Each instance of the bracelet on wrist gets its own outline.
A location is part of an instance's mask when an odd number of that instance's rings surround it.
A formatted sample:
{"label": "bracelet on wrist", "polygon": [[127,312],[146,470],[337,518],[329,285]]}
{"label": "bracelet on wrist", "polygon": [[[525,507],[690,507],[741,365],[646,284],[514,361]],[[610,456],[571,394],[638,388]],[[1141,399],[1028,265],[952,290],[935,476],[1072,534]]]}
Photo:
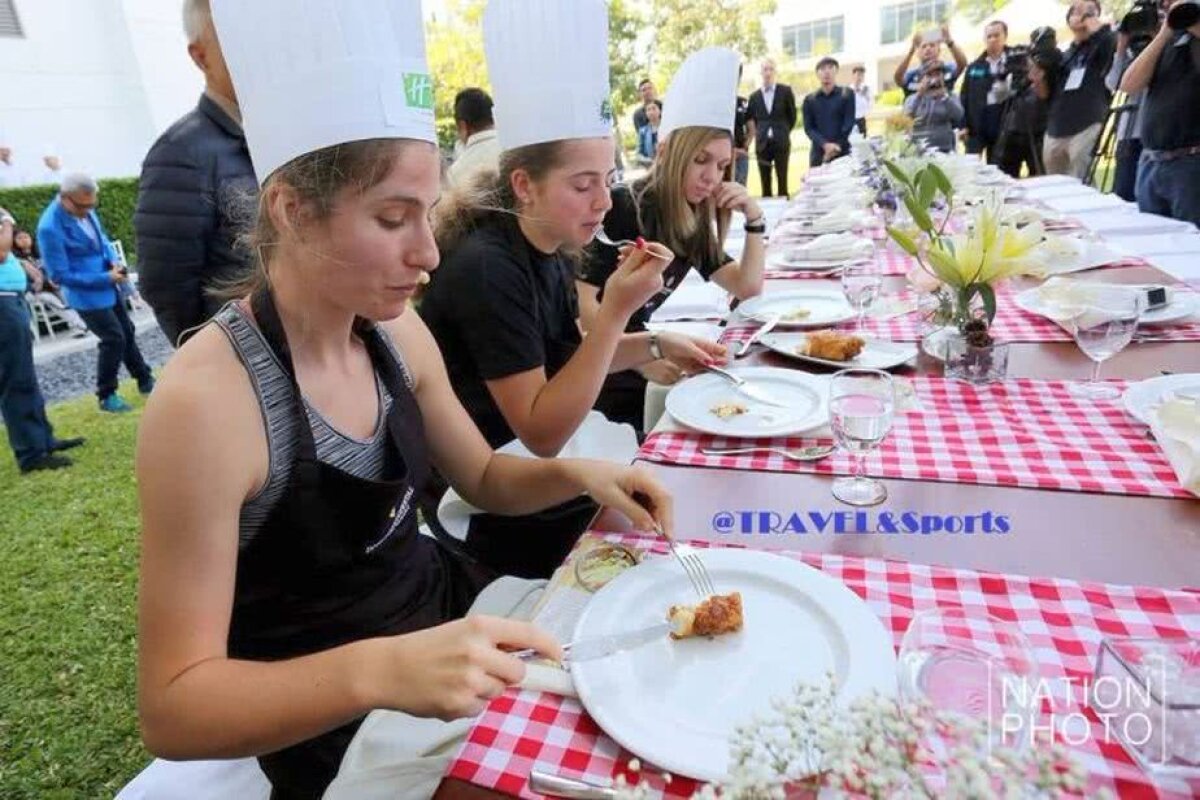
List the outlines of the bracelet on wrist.
{"label": "bracelet on wrist", "polygon": [[762,234],[766,232],[766,225],[763,217],[760,217],[752,222],[747,222],[744,226],[744,230],[746,233],[757,234]]}
{"label": "bracelet on wrist", "polygon": [[662,360],[664,357],[659,342],[658,333],[653,331],[649,333],[649,347],[650,353],[654,360]]}

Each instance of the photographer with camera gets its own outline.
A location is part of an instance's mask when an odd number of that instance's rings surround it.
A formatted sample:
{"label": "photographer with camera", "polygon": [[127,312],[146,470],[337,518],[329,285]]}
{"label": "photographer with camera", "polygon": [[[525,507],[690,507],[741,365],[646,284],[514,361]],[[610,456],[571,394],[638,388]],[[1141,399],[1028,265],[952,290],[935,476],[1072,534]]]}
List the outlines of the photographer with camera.
{"label": "photographer with camera", "polygon": [[[1140,111],[1144,100],[1144,90],[1127,96],[1124,103],[1112,110],[1118,117],[1115,131],[1116,145],[1113,193],[1130,203],[1135,200],[1137,168],[1142,148]],[[1134,59],[1149,43],[1160,25],[1159,2],[1155,0],[1138,0],[1130,12],[1123,17],[1118,27],[1115,54],[1105,84],[1112,93],[1119,91],[1121,78]]]}
{"label": "photographer with camera", "polygon": [[[941,67],[946,85],[952,87],[958,76],[967,66],[966,56],[953,40],[947,25],[942,25],[939,29],[914,33],[909,52],[897,66],[893,74],[894,83],[903,90],[906,99],[919,91],[924,76],[933,64]],[[954,59],[954,64],[941,61],[940,55],[943,42],[948,46]],[[915,55],[920,62],[913,69],[908,69]]]}
{"label": "photographer with camera", "polygon": [[912,137],[914,141],[923,142],[943,152],[954,152],[956,141],[954,129],[962,123],[963,109],[958,97],[948,91],[941,63],[929,63],[926,68],[916,94],[907,98],[904,103],[904,112],[914,119]]}
{"label": "photographer with camera", "polygon": [[1115,36],[1110,27],[1100,21],[1101,10],[1099,0],[1074,0],[1066,18],[1074,39],[1063,55],[1062,64],[1056,95],[1050,109],[1043,156],[1047,173],[1072,175],[1082,180],[1086,176],[1093,149],[1098,139],[1111,102],[1111,95],[1104,82],[1111,63],[1115,47]]}
{"label": "photographer with camera", "polygon": [[1144,212],[1160,214],[1200,225],[1200,3],[1195,0],[1175,0],[1168,13],[1167,22],[1125,72],[1119,87],[1129,95],[1145,90],[1141,129],[1143,149],[1138,169],[1136,192],[1139,208]]}
{"label": "photographer with camera", "polygon": [[1005,101],[1009,96],[1011,82],[1008,59],[1012,49],[1007,45],[1008,27],[1003,21],[995,20],[985,27],[985,51],[966,68],[959,96],[964,110],[966,151],[970,154],[984,153],[987,163],[996,164],[998,141],[1000,137]]}
{"label": "photographer with camera", "polygon": [[996,146],[998,167],[1011,177],[1020,178],[1023,167],[1029,176],[1041,175],[1045,173],[1041,157],[1048,120],[1049,110],[1057,86],[1061,55],[1054,44],[1053,29],[1043,28],[1033,32],[1031,47],[1015,49],[1010,58],[1013,94],[1006,105],[1000,138]]}

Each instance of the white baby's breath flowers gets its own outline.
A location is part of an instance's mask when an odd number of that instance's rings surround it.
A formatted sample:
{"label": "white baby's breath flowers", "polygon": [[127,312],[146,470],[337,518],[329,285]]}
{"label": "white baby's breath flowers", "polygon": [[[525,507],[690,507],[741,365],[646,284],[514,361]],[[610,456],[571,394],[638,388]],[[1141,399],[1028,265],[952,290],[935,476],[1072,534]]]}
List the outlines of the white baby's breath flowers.
{"label": "white baby's breath flowers", "polygon": [[[1106,790],[1088,790],[1085,772],[1061,745],[1046,743],[1018,749],[993,744],[983,722],[935,710],[927,704],[913,703],[872,693],[843,706],[838,701],[838,686],[832,673],[817,683],[799,683],[789,695],[771,702],[769,711],[755,716],[735,730],[730,742],[731,776],[724,786],[703,785],[693,796],[702,800],[784,800],[811,792],[810,796],[886,798],[946,798],[954,800],[1034,800],[1078,796],[1112,797]],[[622,775],[615,786],[619,800],[644,800],[661,795],[665,780],[643,778],[631,786]],[[636,759],[630,762],[630,772],[636,772]]]}

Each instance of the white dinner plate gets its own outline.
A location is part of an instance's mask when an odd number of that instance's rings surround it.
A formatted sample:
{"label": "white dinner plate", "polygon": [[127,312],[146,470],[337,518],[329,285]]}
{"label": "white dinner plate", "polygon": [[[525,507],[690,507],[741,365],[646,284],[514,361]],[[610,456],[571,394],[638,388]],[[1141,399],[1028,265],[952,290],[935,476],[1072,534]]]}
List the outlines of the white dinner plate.
{"label": "white dinner plate", "polygon": [[[743,302],[738,308],[738,312],[742,317],[764,322],[777,315],[784,317],[777,323],[781,327],[827,327],[855,318],[855,313],[840,292],[831,290],[786,290],[757,296]],[[789,316],[801,311],[809,312],[806,317],[794,317]]]}
{"label": "white dinner plate", "polygon": [[1046,272],[1046,276],[1066,274],[1084,271],[1101,267],[1123,260],[1125,256],[1103,242],[1087,239],[1081,239],[1085,246],[1079,255],[1067,258],[1054,258]]}
{"label": "white dinner plate", "polygon": [[[894,695],[896,662],[891,636],[871,608],[843,583],[796,560],[762,551],[721,549],[699,553],[719,592],[741,592],[744,612],[744,630],[710,639],[661,640],[601,659],[571,664],[571,674],[582,704],[601,729],[629,751],[669,773],[711,782],[728,779],[729,740],[736,727],[769,710],[771,699],[788,697],[798,681],[819,682],[831,670],[839,687],[838,701],[845,704],[873,690]],[[635,630],[664,620],[670,604],[696,602],[696,597],[677,560],[661,557],[647,560],[617,576],[591,599],[576,626],[575,639]]]}
{"label": "white dinner plate", "polygon": [[[1194,292],[1176,291],[1168,304],[1160,308],[1144,312],[1139,318],[1139,325],[1164,325],[1183,320],[1200,311],[1200,302]],[[1018,307],[1027,312],[1048,318],[1061,324],[1066,323],[1069,312],[1061,305],[1046,302],[1039,293],[1039,288],[1032,288],[1014,295],[1014,301]]]}
{"label": "white dinner plate", "polygon": [[[828,423],[828,379],[795,370],[770,367],[741,367],[728,370],[788,405],[784,406],[765,403],[748,396],[723,377],[714,373],[704,373],[690,378],[674,386],[667,395],[665,405],[667,413],[679,423],[693,429],[719,436],[753,438],[789,435],[815,429]],[[725,418],[719,416],[712,410],[722,404],[735,404],[745,409],[745,413]]]}
{"label": "white dinner plate", "polygon": [[804,333],[773,333],[763,336],[760,341],[763,345],[782,355],[802,361],[840,368],[867,368],[884,370],[898,367],[910,361],[918,355],[917,347],[913,345],[863,337],[865,344],[858,356],[847,361],[836,361],[804,355],[797,352],[796,348],[804,342],[808,334]]}
{"label": "white dinner plate", "polygon": [[1149,412],[1173,394],[1180,393],[1200,397],[1200,372],[1187,374],[1165,375],[1145,380],[1129,385],[1123,395],[1123,402],[1125,410],[1141,423],[1149,425]]}

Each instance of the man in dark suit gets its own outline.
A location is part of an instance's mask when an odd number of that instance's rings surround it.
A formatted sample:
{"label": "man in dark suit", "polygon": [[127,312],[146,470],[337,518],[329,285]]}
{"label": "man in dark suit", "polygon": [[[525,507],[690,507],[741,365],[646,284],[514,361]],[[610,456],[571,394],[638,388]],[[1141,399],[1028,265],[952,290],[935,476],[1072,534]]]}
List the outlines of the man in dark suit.
{"label": "man in dark suit", "polygon": [[756,133],[756,152],[764,198],[772,196],[771,170],[773,165],[777,177],[780,196],[788,197],[787,171],[790,152],[790,135],[797,122],[797,109],[794,95],[790,86],[775,83],[776,66],[772,60],[768,59],[762,63],[761,70],[763,85],[751,95],[749,102],[749,114],[755,125]]}

